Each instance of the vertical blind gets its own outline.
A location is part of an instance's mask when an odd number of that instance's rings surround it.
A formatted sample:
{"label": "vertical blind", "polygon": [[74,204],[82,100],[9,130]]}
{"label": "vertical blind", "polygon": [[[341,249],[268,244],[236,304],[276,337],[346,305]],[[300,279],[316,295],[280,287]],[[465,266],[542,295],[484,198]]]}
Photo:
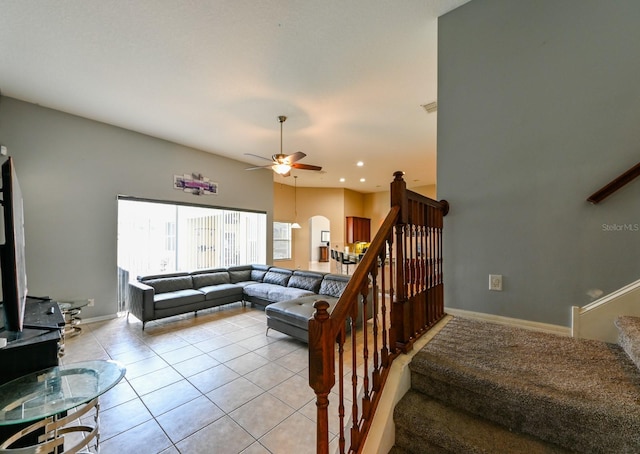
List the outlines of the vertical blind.
{"label": "vertical blind", "polygon": [[118,267],[133,279],[140,275],[169,272],[188,271],[254,263],[266,263],[266,213],[249,212],[245,211],[147,201],[119,198],[118,203]]}

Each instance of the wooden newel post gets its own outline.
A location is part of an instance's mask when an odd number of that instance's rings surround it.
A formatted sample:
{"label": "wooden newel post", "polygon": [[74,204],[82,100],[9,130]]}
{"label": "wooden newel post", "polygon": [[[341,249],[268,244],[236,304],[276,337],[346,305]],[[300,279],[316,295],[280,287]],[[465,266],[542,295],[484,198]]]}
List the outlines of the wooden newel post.
{"label": "wooden newel post", "polygon": [[408,224],[408,199],[406,193],[406,183],[403,179],[404,171],[396,171],[394,174],[394,179],[391,185],[390,194],[391,192],[391,206],[400,206],[400,212],[397,224]]}
{"label": "wooden newel post", "polygon": [[405,230],[409,221],[408,199],[407,194],[406,183],[403,179],[404,172],[397,170],[394,174],[394,180],[391,184],[391,206],[400,206],[400,211],[395,228],[395,237],[394,245],[396,265],[395,270],[395,301],[392,302],[391,315],[391,327],[393,339],[395,343],[394,347],[405,353],[411,349],[411,322],[410,324],[411,310],[407,298],[407,294],[405,274],[405,256],[404,252]]}
{"label": "wooden newel post", "polygon": [[328,454],[329,448],[328,409],[329,401],[328,396],[335,383],[335,338],[329,317],[329,303],[325,301],[318,301],[314,303],[315,312],[313,318],[309,320],[309,383],[316,395],[317,417],[317,454]]}

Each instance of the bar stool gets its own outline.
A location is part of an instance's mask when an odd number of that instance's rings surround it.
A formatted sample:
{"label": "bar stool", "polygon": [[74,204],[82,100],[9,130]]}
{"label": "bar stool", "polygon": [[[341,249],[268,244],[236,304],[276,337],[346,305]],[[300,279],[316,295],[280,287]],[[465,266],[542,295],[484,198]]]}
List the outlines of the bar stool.
{"label": "bar stool", "polygon": [[346,273],[348,276],[349,272],[349,265],[356,265],[357,263],[358,262],[352,261],[349,257],[345,257],[344,253],[339,251],[338,255],[341,266],[346,264]]}
{"label": "bar stool", "polygon": [[[336,266],[336,272],[340,273],[341,271],[341,263],[339,262],[338,253],[336,250],[332,249],[331,249],[330,253],[331,255],[331,259],[334,260],[335,260]],[[338,266],[340,263],[340,269]]]}

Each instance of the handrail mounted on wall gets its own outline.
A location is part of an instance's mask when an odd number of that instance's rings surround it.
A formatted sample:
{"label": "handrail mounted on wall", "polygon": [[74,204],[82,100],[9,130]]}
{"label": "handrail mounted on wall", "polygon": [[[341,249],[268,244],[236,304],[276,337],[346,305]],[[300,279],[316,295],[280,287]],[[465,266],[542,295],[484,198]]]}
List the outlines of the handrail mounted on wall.
{"label": "handrail mounted on wall", "polygon": [[593,204],[597,204],[639,176],[640,176],[640,162],[633,167],[612,181],[590,196],[587,201]]}

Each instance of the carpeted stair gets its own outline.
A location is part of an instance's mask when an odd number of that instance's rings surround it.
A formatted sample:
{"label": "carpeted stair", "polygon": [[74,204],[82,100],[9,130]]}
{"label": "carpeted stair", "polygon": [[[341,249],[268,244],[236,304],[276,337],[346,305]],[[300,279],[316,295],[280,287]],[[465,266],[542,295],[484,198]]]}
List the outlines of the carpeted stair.
{"label": "carpeted stair", "polygon": [[451,320],[411,361],[412,388],[396,406],[394,417],[396,428],[396,444],[391,453],[557,453],[570,452],[593,453],[640,453],[640,370],[625,351],[640,351],[640,319],[624,317],[615,322],[620,332],[620,345],[567,337],[456,317]]}

